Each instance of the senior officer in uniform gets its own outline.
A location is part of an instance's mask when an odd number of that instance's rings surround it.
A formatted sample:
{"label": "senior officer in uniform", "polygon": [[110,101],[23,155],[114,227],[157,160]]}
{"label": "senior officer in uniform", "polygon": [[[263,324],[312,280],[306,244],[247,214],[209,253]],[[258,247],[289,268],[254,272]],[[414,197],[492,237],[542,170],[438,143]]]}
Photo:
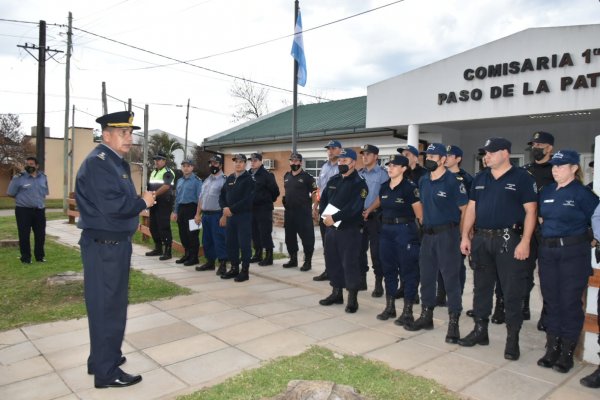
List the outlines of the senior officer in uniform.
{"label": "senior officer in uniform", "polygon": [[[251,258],[250,263],[257,262],[261,266],[273,265],[273,254],[274,244],[272,239],[273,219],[273,203],[280,194],[274,175],[265,169],[262,160],[262,154],[258,153],[251,153],[250,160],[251,167],[250,171],[255,181],[255,189],[252,213],[252,240],[255,252],[254,257]],[[263,247],[265,250],[265,258],[262,257]]]}
{"label": "senior officer in uniform", "polygon": [[300,270],[307,271],[312,268],[312,257],[314,250],[315,238],[313,222],[311,212],[311,204],[316,198],[316,191],[318,190],[315,179],[308,173],[302,169],[302,155],[298,153],[292,153],[289,158],[290,170],[284,176],[284,186],[285,194],[283,198],[284,212],[284,219],[285,241],[287,250],[290,256],[290,260],[283,264],[283,268],[292,268],[298,266],[298,244],[296,234],[301,238],[304,254],[304,262]]}
{"label": "senior officer in uniform", "polygon": [[[475,326],[472,332],[458,342],[460,346],[488,345],[489,341],[487,328],[492,306],[493,292],[497,274],[504,293],[506,315],[507,337],[503,358],[516,361],[520,356],[519,335],[523,319],[521,309],[522,299],[524,294],[531,238],[536,225],[537,191],[534,179],[522,168],[512,166],[510,162],[511,143],[507,139],[494,137],[487,140],[484,147],[487,169],[478,174],[474,179],[469,201],[463,223],[461,247],[463,254],[471,256],[471,266],[474,270],[474,295],[473,302]],[[475,232],[471,241],[470,233],[474,226]]]}
{"label": "senior officer in uniform", "polygon": [[[247,160],[246,156],[242,154],[235,154],[232,159],[234,163],[234,173],[228,176],[221,192],[219,203],[224,212],[218,224],[226,229],[226,241],[228,258],[231,264],[230,270],[220,276],[223,280],[233,278],[237,282],[242,282],[249,279],[249,268],[251,253],[252,209],[255,187],[253,176],[245,169]],[[240,261],[240,251],[242,267],[240,272],[239,266]]]}
{"label": "senior officer in uniform", "polygon": [[539,264],[540,284],[546,308],[544,321],[546,328],[546,353],[538,362],[539,367],[552,368],[557,372],[566,373],[573,367],[573,353],[583,327],[585,315],[583,309],[582,297],[588,283],[588,278],[592,274],[590,244],[593,238],[590,229],[590,222],[595,209],[598,204],[598,196],[584,186],[580,180],[581,176],[580,157],[575,150],[562,150],[553,155],[550,161],[555,182],[549,185],[540,193],[539,204],[539,218],[541,226],[541,237],[539,245]]}
{"label": "senior officer in uniform", "polygon": [[361,271],[365,277],[364,281],[366,287],[366,275],[369,269],[367,253],[370,247],[372,265],[375,276],[375,287],[372,293],[372,297],[381,297],[384,291],[382,283],[383,279],[383,273],[380,261],[379,252],[379,241],[381,226],[381,216],[379,192],[382,184],[389,180],[388,172],[378,164],[379,148],[373,145],[367,144],[361,148],[360,152],[364,167],[358,170],[359,175],[364,179],[368,187],[368,194],[365,200],[363,215],[362,245],[360,258],[361,264]]}
{"label": "senior officer in uniform", "polygon": [[[325,189],[330,178],[339,173],[338,164],[338,157],[342,150],[342,146],[340,142],[336,140],[331,140],[324,146],[327,150],[327,154],[328,160],[322,165],[317,179],[318,193],[317,201],[313,205],[313,219],[319,222],[320,231],[323,245],[323,250],[325,255],[326,249],[325,241],[326,227],[323,222],[319,217],[319,205],[320,199]],[[314,281],[324,281],[329,280],[327,269],[326,267],[325,270],[319,275],[313,278]]]}
{"label": "senior officer in uniform", "polygon": [[218,225],[223,213],[219,203],[220,194],[226,180],[226,178],[222,170],[223,162],[222,157],[218,155],[213,155],[209,160],[209,165],[210,175],[204,180],[195,218],[197,224],[202,223],[202,242],[206,263],[195,268],[198,271],[215,270],[215,261],[219,260],[219,266],[217,269],[216,274],[220,276],[226,272],[227,252],[226,243],[226,229]]}
{"label": "senior officer in uniform", "polygon": [[417,186],[409,179],[404,176],[408,169],[408,158],[398,154],[393,157],[387,164],[390,179],[381,186],[379,191],[382,213],[382,224],[380,240],[380,254],[386,289],[386,307],[382,313],[377,315],[377,319],[384,320],[396,317],[395,297],[398,287],[399,275],[405,284],[405,292],[403,312],[394,323],[400,326],[414,322],[412,306],[417,290],[418,263],[420,243],[416,219],[421,223],[423,215],[422,207]]}
{"label": "senior officer in uniform", "polygon": [[468,199],[464,185],[457,180],[454,174],[446,169],[445,164],[447,156],[446,147],[440,143],[431,143],[426,150],[425,168],[430,172],[420,179],[419,184],[420,199],[423,205],[423,234],[419,256],[419,262],[421,281],[421,288],[422,310],[420,317],[412,323],[404,325],[405,330],[414,331],[425,329],[433,329],[433,313],[436,303],[436,291],[438,270],[441,274],[447,291],[448,301],[449,322],[445,342],[450,343],[457,343],[460,337],[459,332],[459,318],[462,311],[462,296],[460,284],[460,267],[462,260],[460,250],[460,225]]}
{"label": "senior officer in uniform", "polygon": [[170,223],[170,217],[173,207],[173,200],[172,185],[174,178],[174,173],[166,165],[166,155],[160,151],[153,157],[155,164],[155,170],[151,173],[147,189],[155,193],[157,201],[156,206],[150,209],[150,229],[153,240],[155,244],[155,249],[146,253],[146,256],[155,256],[160,255],[159,260],[167,260],[171,258],[172,235]]}
{"label": "senior officer in uniform", "polygon": [[181,162],[183,176],[177,182],[174,209],[171,219],[177,222],[180,239],[186,253],[175,262],[187,266],[198,264],[199,242],[199,229],[191,231],[189,221],[194,219],[197,209],[198,200],[202,190],[202,182],[200,178],[194,174],[194,165],[192,159],[186,159]]}
{"label": "senior officer in uniform", "polygon": [[133,112],[118,112],[105,115],[96,120],[102,127],[102,142],[86,158],[79,169],[76,181],[76,200],[80,215],[78,226],[82,231],[80,242],[81,254],[84,270],[84,289],[90,336],[90,354],[88,360],[88,373],[95,375],[94,382],[96,388],[132,386],[142,380],[141,375],[130,375],[118,368],[126,361],[121,352],[127,316],[129,274],[132,249],[131,238],[139,224],[139,212],[156,204],[153,192],[145,192],[142,197],[138,196],[131,178],[129,164],[122,158],[132,147],[132,129],[141,129],[133,125]]}
{"label": "senior officer in uniform", "polygon": [[325,243],[325,258],[326,268],[329,275],[332,292],[327,298],[320,300],[321,305],[343,304],[343,287],[348,289],[348,299],[345,311],[349,313],[355,313],[358,309],[357,293],[364,285],[359,261],[361,237],[362,213],[364,209],[364,202],[368,192],[367,184],[355,169],[357,154],[352,148],[345,148],[340,153],[338,163],[339,173],[330,179],[323,192],[319,206],[322,219],[327,228]]}
{"label": "senior officer in uniform", "polygon": [[20,259],[23,264],[31,264],[31,254],[30,235],[32,230],[34,235],[34,256],[37,262],[45,262],[45,254],[44,250],[46,222],[45,209],[45,198],[49,193],[47,177],[43,172],[38,170],[39,165],[36,157],[28,157],[26,160],[26,165],[23,172],[14,176],[9,185],[7,191],[8,196],[15,198],[15,214],[18,231],[20,254]]}

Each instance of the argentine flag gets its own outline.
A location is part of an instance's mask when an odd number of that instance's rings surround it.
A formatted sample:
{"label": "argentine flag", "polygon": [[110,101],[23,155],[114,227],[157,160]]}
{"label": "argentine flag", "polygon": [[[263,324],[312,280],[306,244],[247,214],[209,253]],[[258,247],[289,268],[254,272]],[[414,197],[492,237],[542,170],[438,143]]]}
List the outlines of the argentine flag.
{"label": "argentine flag", "polygon": [[300,10],[298,10],[298,15],[295,27],[295,32],[293,44],[291,54],[298,64],[298,73],[297,78],[298,84],[304,87],[306,83],[307,74],[306,65],[306,61],[304,51],[303,39],[302,34],[302,23]]}

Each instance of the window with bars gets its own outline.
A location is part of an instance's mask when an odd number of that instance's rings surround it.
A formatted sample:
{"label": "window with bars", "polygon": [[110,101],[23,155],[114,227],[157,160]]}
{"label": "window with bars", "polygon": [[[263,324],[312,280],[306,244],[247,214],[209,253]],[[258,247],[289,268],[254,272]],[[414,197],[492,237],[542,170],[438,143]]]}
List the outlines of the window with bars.
{"label": "window with bars", "polygon": [[304,164],[303,169],[310,174],[316,179],[319,175],[320,171],[322,167],[327,161],[327,159],[318,159],[314,158],[316,159],[304,159]]}

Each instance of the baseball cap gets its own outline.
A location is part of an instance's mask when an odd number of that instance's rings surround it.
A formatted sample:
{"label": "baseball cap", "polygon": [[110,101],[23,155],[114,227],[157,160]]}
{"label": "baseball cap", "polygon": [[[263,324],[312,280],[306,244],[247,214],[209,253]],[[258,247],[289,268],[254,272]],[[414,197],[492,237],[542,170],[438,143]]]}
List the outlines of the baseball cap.
{"label": "baseball cap", "polygon": [[289,160],[293,160],[302,161],[303,157],[302,158],[302,154],[298,153],[291,153]]}
{"label": "baseball cap", "polygon": [[342,148],[342,146],[340,142],[336,140],[331,140],[323,147],[327,148],[332,147]]}
{"label": "baseball cap", "polygon": [[565,149],[566,150],[561,150],[555,153],[549,162],[553,165],[563,165],[568,164],[579,165],[580,161],[580,155],[575,150]]}
{"label": "baseball cap", "polygon": [[239,154],[234,154],[232,158],[233,161],[242,161],[246,162],[247,161],[247,157],[243,154],[237,153]]}
{"label": "baseball cap", "polygon": [[400,154],[397,154],[392,157],[386,164],[387,165],[391,164],[395,165],[404,166],[408,166],[409,164],[409,159],[404,156]]}
{"label": "baseball cap", "polygon": [[531,145],[534,143],[536,143],[554,145],[554,136],[551,134],[547,132],[541,131],[539,131],[534,133],[531,140],[526,144]]}
{"label": "baseball cap", "polygon": [[357,158],[357,155],[355,151],[353,149],[349,148],[343,148],[339,156],[339,158],[350,158],[354,160],[358,159]]}
{"label": "baseball cap", "polygon": [[459,147],[455,145],[448,145],[446,148],[446,150],[448,155],[453,155],[457,157],[463,157],[463,150]]}
{"label": "baseball cap", "polygon": [[447,152],[446,148],[443,144],[439,143],[432,143],[430,144],[429,144],[425,152],[425,154],[429,154],[443,156],[447,156]]}
{"label": "baseball cap", "polygon": [[487,139],[482,149],[486,152],[496,152],[502,150],[507,150],[510,154],[511,148],[511,142],[504,138],[498,137],[494,137]]}
{"label": "baseball cap", "polygon": [[263,157],[261,153],[255,152],[256,153],[252,153],[249,158],[252,160],[253,159],[257,159],[262,161]]}
{"label": "baseball cap", "polygon": [[379,154],[379,148],[373,145],[368,144],[364,144],[366,145],[363,145],[360,151],[360,154],[366,153]]}
{"label": "baseball cap", "polygon": [[400,154],[401,153],[405,150],[406,150],[410,151],[413,155],[417,157],[419,156],[419,152],[417,148],[411,145],[407,145],[402,147],[397,148],[397,150]]}

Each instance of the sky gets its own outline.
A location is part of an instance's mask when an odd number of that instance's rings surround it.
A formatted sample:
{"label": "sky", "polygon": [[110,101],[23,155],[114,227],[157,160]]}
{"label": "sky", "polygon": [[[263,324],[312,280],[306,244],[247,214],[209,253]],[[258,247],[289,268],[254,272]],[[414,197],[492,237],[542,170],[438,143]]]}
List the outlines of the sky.
{"label": "sky", "polygon": [[[237,125],[232,116],[239,101],[230,96],[235,76],[270,85],[268,96],[269,112],[292,104],[293,76],[293,59],[290,54],[294,28],[294,0],[106,0],[102,2],[87,0],[1,0],[0,5],[0,114],[18,114],[27,135],[36,124],[38,62],[19,45],[38,44],[40,19],[47,22],[47,47],[62,51],[46,62],[46,124],[52,137],[63,137],[65,125],[65,85],[66,37],[68,13],[73,13],[73,54],[71,59],[70,110],[75,106],[75,126],[98,128],[95,119],[102,114],[101,92],[102,82],[106,82],[109,112],[125,110],[128,97],[133,101],[136,125],[143,126],[143,107],[149,105],[149,129],[159,129],[183,137],[186,129],[186,104],[190,98],[188,138],[199,145],[203,139]],[[307,62],[307,85],[298,89],[300,103],[315,103],[314,96],[334,100],[366,95],[369,85],[529,28],[537,27],[594,24],[600,21],[600,2],[595,0],[365,0],[301,0],[304,45]],[[174,61],[189,61],[193,66]]]}

